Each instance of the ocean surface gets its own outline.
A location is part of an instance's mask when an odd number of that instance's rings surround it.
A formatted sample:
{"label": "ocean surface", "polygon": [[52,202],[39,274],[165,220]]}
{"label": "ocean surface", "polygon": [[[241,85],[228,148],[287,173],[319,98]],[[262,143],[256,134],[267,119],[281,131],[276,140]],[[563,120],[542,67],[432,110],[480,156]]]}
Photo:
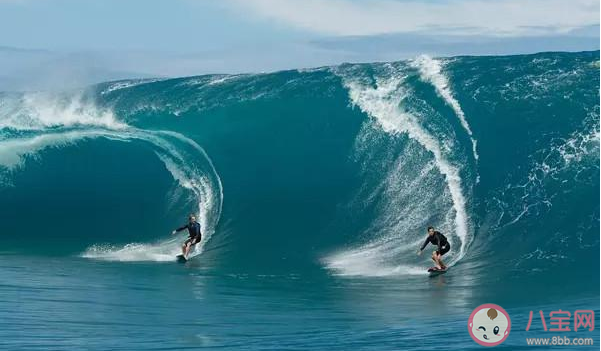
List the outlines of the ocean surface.
{"label": "ocean surface", "polygon": [[[0,92],[0,350],[181,350],[185,349],[288,350],[482,350],[468,333],[468,317],[477,306],[490,302],[505,308],[513,324],[507,340],[496,348],[507,350],[547,348],[527,345],[526,338],[592,338],[593,346],[553,346],[557,349],[599,349],[600,168],[599,51],[492,57],[417,58],[401,62],[354,64],[262,74],[205,76],[108,82],[78,90],[55,92]],[[428,276],[430,246],[421,257],[416,254],[430,224],[447,236],[453,248],[445,258],[450,271],[435,277]],[[545,331],[538,315],[559,311],[593,310],[595,330]],[[184,224],[189,213],[197,214],[205,235],[186,265],[174,262],[186,233],[170,236],[171,230]],[[535,316],[526,332],[531,310]]]}

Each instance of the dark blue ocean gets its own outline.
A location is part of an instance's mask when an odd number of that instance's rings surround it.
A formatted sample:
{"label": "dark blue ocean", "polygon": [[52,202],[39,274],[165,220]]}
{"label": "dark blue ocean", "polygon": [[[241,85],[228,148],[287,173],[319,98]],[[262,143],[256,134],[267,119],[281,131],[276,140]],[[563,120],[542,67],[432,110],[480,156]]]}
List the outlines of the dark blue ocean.
{"label": "dark blue ocean", "polygon": [[[503,307],[511,318],[511,333],[497,349],[597,349],[599,345],[600,160],[599,51],[508,56],[433,58],[424,56],[401,62],[355,64],[263,74],[221,75],[108,82],[78,90],[55,92],[0,92],[0,350],[172,350],[195,349],[275,350],[482,350],[468,332],[468,319],[475,307],[489,302]],[[445,257],[450,271],[435,277],[428,276],[430,246],[421,257],[416,254],[430,224],[447,236],[453,249]],[[185,265],[174,262],[186,233],[170,236],[171,231],[185,223],[188,213],[196,213],[203,228],[203,239]],[[559,310],[570,312],[570,331],[545,331],[540,317]],[[526,339],[556,337],[589,339],[589,346],[528,346]],[[573,315],[578,310],[591,310],[595,315],[595,328],[574,330]],[[531,310],[535,318],[526,332]]]}

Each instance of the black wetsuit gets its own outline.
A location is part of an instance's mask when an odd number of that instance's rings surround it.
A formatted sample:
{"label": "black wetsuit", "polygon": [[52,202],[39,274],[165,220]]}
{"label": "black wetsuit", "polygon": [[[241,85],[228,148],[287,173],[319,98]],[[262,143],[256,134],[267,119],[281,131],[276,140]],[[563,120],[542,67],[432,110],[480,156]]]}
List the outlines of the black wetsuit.
{"label": "black wetsuit", "polygon": [[188,228],[189,238],[187,241],[191,241],[192,245],[194,245],[199,242],[201,241],[201,227],[199,223],[195,221],[196,222],[189,223],[175,230],[178,232],[181,231]]}
{"label": "black wetsuit", "polygon": [[421,250],[422,252],[429,242],[430,243],[437,246],[438,248],[436,252],[442,256],[443,255],[447,253],[450,249],[450,245],[448,242],[446,237],[441,233],[437,231],[436,230],[432,236],[428,235],[420,250]]}

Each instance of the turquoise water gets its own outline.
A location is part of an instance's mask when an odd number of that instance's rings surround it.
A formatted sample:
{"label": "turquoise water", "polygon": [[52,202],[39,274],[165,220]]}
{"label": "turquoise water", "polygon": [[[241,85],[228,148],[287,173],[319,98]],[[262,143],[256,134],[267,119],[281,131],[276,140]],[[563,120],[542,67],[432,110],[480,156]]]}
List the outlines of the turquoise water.
{"label": "turquoise water", "polygon": [[[308,349],[429,350],[435,348],[480,349],[465,330],[471,310],[484,303],[502,305],[512,318],[512,332],[499,349],[528,349],[525,338],[561,336],[594,338],[594,348],[600,344],[597,331],[545,332],[535,319],[531,331],[525,331],[530,311],[593,309],[599,322],[597,268],[599,247],[599,51],[499,57],[418,58],[410,61],[351,65],[253,75],[215,75],[175,79],[108,82],[79,91],[55,93],[0,93],[0,345],[8,349],[104,350],[109,349]],[[427,274],[429,248],[421,258],[415,254],[431,224],[450,239],[449,273],[431,278]],[[168,235],[190,212],[197,213],[204,230],[204,240],[185,266],[173,262],[185,237]]]}

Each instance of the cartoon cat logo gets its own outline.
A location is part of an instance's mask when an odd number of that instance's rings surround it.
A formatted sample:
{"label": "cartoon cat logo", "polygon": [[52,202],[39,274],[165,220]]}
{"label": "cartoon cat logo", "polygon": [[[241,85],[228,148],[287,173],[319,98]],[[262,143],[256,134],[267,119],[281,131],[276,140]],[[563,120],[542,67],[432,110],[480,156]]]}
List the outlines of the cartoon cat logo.
{"label": "cartoon cat logo", "polygon": [[511,329],[511,321],[509,316],[503,308],[494,304],[485,304],[477,307],[471,314],[468,323],[468,328],[470,335],[474,341],[481,345],[489,347],[498,345],[505,341]]}

